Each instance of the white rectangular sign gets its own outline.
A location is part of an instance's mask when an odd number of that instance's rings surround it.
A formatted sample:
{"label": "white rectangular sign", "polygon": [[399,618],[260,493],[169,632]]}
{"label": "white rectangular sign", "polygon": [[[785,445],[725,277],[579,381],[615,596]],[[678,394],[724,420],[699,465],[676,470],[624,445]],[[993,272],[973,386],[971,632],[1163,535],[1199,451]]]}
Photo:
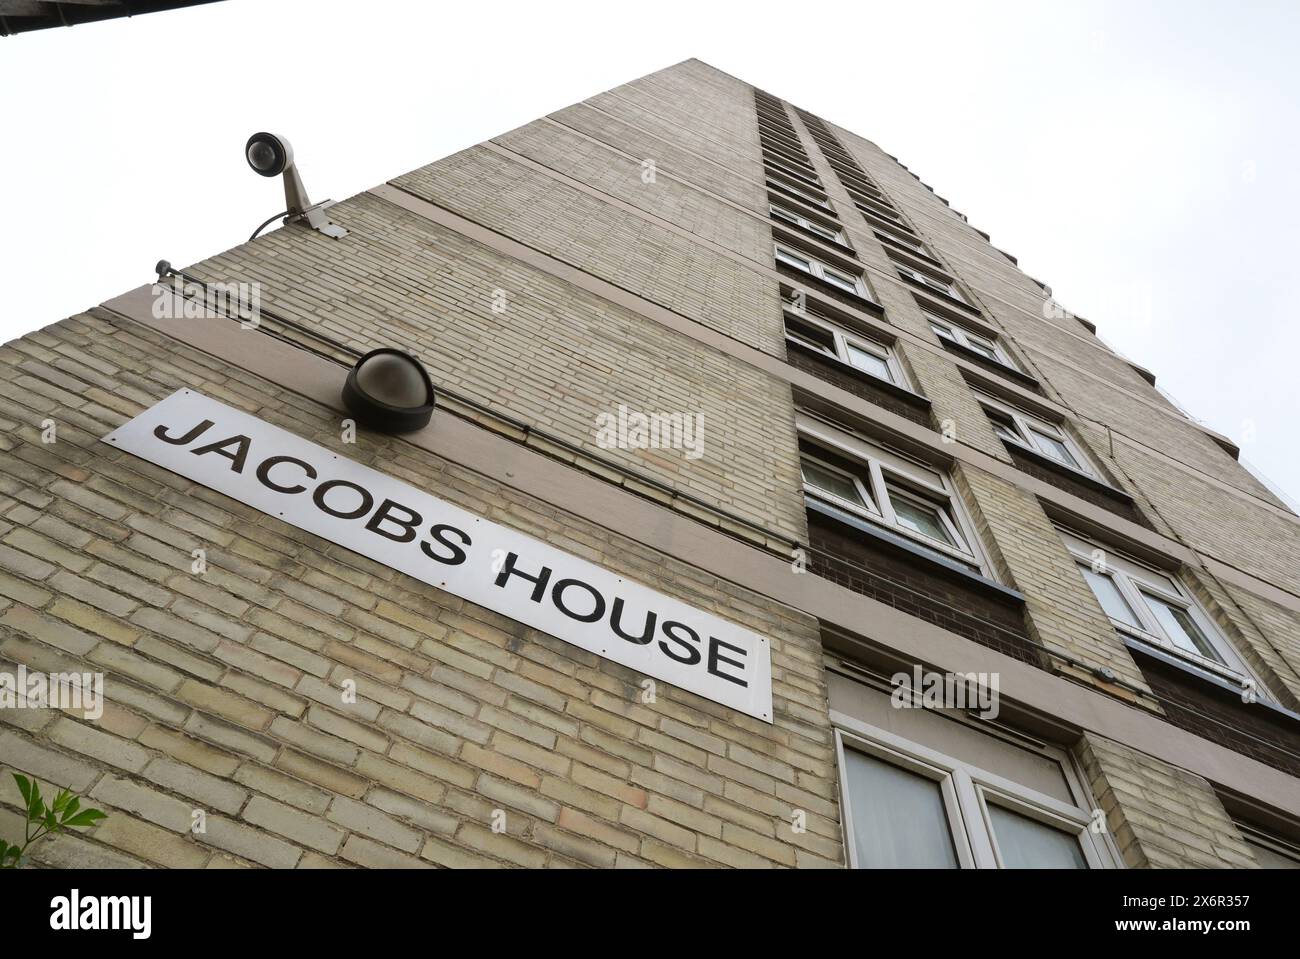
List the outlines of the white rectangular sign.
{"label": "white rectangular sign", "polygon": [[540,541],[483,518],[257,418],[183,388],[102,439],[108,443],[376,561],[651,677],[664,681],[767,722],[772,722],[770,645],[765,638]]}

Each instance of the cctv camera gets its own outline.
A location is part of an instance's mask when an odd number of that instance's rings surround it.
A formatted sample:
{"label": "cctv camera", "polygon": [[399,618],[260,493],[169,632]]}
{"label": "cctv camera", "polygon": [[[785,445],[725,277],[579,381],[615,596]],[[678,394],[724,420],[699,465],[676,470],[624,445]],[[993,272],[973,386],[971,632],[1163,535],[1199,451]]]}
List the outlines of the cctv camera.
{"label": "cctv camera", "polygon": [[288,141],[271,133],[259,132],[250,137],[246,145],[246,158],[251,168],[261,176],[274,177],[282,173],[293,164],[293,151]]}
{"label": "cctv camera", "polygon": [[[335,239],[348,235],[344,228],[330,222],[323,210],[333,204],[329,201],[317,204],[311,202],[294,161],[292,148],[285,138],[266,132],[259,132],[248,138],[245,149],[246,160],[255,172],[265,177],[283,176],[287,222],[302,222],[311,228]],[[258,228],[250,239],[255,239],[258,233],[276,217],[272,218]]]}

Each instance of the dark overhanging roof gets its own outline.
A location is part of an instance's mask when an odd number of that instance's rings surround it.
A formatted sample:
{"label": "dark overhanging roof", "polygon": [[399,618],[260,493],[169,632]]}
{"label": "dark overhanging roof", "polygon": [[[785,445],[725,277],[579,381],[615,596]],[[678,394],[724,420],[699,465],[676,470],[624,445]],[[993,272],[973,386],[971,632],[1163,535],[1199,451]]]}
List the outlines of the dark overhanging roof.
{"label": "dark overhanging roof", "polygon": [[0,37],[53,27],[70,26],[102,20],[133,16],[213,2],[215,0],[59,0],[0,0]]}

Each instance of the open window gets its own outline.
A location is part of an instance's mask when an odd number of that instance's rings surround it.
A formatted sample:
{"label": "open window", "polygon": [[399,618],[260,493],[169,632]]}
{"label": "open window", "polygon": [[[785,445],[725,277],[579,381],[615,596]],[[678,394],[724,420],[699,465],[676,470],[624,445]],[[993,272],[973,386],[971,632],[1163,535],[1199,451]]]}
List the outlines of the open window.
{"label": "open window", "polygon": [[789,207],[774,202],[769,204],[769,208],[771,217],[797,227],[815,236],[819,239],[842,246],[847,246],[843,231],[823,221],[808,217]]}
{"label": "open window", "polygon": [[837,289],[861,298],[867,298],[867,294],[861,277],[833,266],[816,257],[779,243],[775,245],[775,258],[777,262],[807,274]]}
{"label": "open window", "polygon": [[885,448],[837,430],[802,412],[798,418],[804,495],[865,519],[927,552],[959,562],[969,570],[983,573],[983,562],[976,539],[945,474]]}
{"label": "open window", "polygon": [[1010,404],[981,393],[978,397],[996,432],[1003,440],[1045,456],[1064,466],[1098,479],[1098,472],[1082,449],[1067,432],[1065,428]]}
{"label": "open window", "polygon": [[941,341],[956,344],[993,362],[1018,372],[1018,368],[1009,355],[995,339],[973,331],[946,319],[927,313],[926,315],[932,330]]}
{"label": "open window", "polygon": [[1068,531],[1058,529],[1082,576],[1117,631],[1141,645],[1153,647],[1192,669],[1243,687],[1250,686],[1262,698],[1271,699],[1265,687],[1187,589],[1173,576]]}
{"label": "open window", "polygon": [[785,312],[786,337],[808,349],[816,351],[851,366],[860,371],[905,389],[911,389],[892,348],[875,340],[851,332],[835,324],[812,315],[811,311],[796,313],[787,305]]}

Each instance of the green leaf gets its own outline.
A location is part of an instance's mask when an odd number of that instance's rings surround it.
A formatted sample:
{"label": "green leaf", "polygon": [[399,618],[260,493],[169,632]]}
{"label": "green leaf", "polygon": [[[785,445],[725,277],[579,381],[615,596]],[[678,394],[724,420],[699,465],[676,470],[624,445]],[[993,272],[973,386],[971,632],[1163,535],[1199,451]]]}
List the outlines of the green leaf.
{"label": "green leaf", "polygon": [[14,779],[22,796],[25,806],[30,806],[31,788],[30,781],[25,777],[16,773],[11,773]]}
{"label": "green leaf", "polygon": [[58,831],[59,825],[56,813],[52,810],[46,810],[43,819],[43,824],[47,832],[50,833]]}
{"label": "green leaf", "polygon": [[72,799],[73,795],[70,790],[65,788],[59,792],[55,799],[52,808],[54,812],[61,812],[64,807]]}
{"label": "green leaf", "polygon": [[67,819],[76,813],[80,806],[80,798],[73,796],[62,811],[62,820],[66,823]]}
{"label": "green leaf", "polygon": [[30,795],[28,817],[31,822],[38,823],[44,818],[45,808],[44,801],[40,794],[38,782],[33,779],[30,784]]}
{"label": "green leaf", "polygon": [[62,825],[70,827],[81,827],[94,825],[98,820],[106,818],[107,814],[97,809],[85,809],[74,816],[66,820]]}

